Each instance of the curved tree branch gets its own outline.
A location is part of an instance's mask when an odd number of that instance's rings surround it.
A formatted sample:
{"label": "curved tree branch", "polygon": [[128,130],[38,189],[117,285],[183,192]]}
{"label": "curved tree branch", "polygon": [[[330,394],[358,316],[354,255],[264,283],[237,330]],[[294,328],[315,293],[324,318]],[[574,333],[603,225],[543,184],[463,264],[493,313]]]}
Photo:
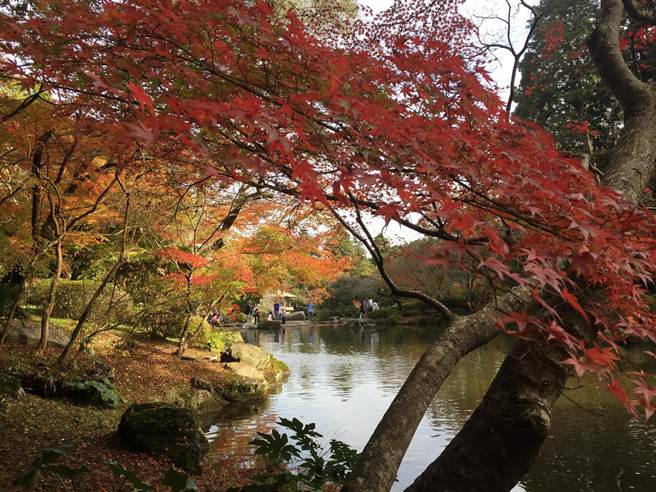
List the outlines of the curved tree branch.
{"label": "curved tree branch", "polygon": [[613,187],[629,201],[638,203],[654,171],[656,151],[656,94],[651,86],[641,81],[633,74],[624,61],[619,45],[620,24],[622,19],[623,5],[622,0],[602,0],[600,13],[595,31],[588,37],[588,46],[593,60],[601,77],[621,104],[624,114],[624,126],[617,144],[611,151],[608,168],[605,177],[605,184]]}

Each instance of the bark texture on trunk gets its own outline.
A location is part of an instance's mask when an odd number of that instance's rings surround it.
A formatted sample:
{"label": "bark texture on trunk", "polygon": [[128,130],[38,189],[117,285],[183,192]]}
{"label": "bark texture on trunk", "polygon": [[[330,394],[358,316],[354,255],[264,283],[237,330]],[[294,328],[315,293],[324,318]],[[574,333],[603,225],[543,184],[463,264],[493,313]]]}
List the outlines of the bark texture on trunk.
{"label": "bark texture on trunk", "polygon": [[384,415],[362,453],[350,480],[342,488],[342,492],[376,492],[389,490],[394,481],[397,470],[419,423],[434,396],[457,362],[468,353],[486,343],[499,333],[496,326],[497,310],[508,311],[515,311],[530,300],[530,292],[528,288],[517,288],[497,300],[496,304],[490,304],[474,314],[458,318],[449,325],[435,343],[424,353]]}
{"label": "bark texture on trunk", "polygon": [[634,203],[639,203],[645,188],[654,174],[654,164],[656,157],[656,93],[651,85],[639,80],[626,65],[619,47],[619,35],[624,8],[621,0],[603,0],[601,4],[601,8],[596,30],[588,37],[588,47],[599,74],[621,104],[624,115],[624,125],[617,143],[609,154],[609,165],[603,182],[617,191],[626,199]]}
{"label": "bark texture on trunk", "polygon": [[463,428],[442,453],[405,491],[412,492],[443,491],[447,492],[490,492],[510,490],[530,468],[551,426],[551,408],[563,390],[566,379],[566,371],[558,361],[557,355],[537,343],[523,340],[517,342],[503,363],[482,402],[475,410]]}
{"label": "bark texture on trunk", "polygon": [[57,362],[58,366],[64,366],[65,361],[73,346],[81,333],[88,318],[98,302],[105,289],[113,279],[123,261],[123,257],[122,255],[112,268],[105,276],[94,292],[91,298],[83,310],[77,323],[68,340],[67,344],[59,356]]}

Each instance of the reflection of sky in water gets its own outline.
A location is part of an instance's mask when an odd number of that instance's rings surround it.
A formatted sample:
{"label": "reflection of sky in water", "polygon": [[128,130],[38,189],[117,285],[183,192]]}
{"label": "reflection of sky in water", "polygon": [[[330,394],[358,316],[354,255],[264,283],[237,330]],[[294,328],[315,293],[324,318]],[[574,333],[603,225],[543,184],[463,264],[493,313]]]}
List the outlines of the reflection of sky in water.
{"label": "reflection of sky in water", "polygon": [[[255,343],[287,363],[292,372],[280,392],[271,396],[267,401],[229,407],[208,430],[216,453],[245,454],[249,452],[248,441],[259,431],[268,431],[278,417],[297,418],[306,423],[315,422],[326,441],[335,437],[361,450],[413,366],[434,335],[430,329],[390,328],[378,333],[349,328],[288,327],[285,332],[245,332],[244,337],[251,343]],[[630,421],[623,410],[603,391],[597,391],[591,384],[566,394],[579,405],[562,398],[555,409],[554,427],[535,466],[516,490],[534,492],[656,490],[656,430],[654,426]],[[507,350],[508,342],[500,339],[467,356],[454,370],[427,411],[404,458],[393,490],[403,490],[440,452],[463,424],[486,390]]]}

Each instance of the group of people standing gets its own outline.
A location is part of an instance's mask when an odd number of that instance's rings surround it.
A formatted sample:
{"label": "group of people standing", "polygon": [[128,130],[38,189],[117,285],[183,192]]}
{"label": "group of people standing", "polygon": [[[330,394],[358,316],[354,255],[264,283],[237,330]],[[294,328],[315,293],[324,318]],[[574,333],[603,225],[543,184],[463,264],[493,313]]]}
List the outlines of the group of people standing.
{"label": "group of people standing", "polygon": [[287,314],[285,305],[281,305],[281,304],[277,302],[273,304],[273,313],[269,312],[267,320],[280,320],[282,324],[286,323],[286,316]]}
{"label": "group of people standing", "polygon": [[[270,321],[275,320],[280,320],[283,324],[286,323],[287,313],[287,307],[279,302],[273,303],[273,311],[268,311],[266,320]],[[246,310],[247,322],[257,325],[260,321],[260,307],[249,302]],[[207,320],[211,327],[214,328],[221,323],[221,314],[215,309],[214,309],[207,315]],[[315,306],[311,301],[307,306],[307,317],[311,322],[314,318],[315,312]]]}
{"label": "group of people standing", "polygon": [[361,299],[359,302],[359,318],[361,319],[366,317],[368,313],[370,313],[374,311],[378,311],[380,308],[379,304],[375,299],[370,298],[367,300]]}

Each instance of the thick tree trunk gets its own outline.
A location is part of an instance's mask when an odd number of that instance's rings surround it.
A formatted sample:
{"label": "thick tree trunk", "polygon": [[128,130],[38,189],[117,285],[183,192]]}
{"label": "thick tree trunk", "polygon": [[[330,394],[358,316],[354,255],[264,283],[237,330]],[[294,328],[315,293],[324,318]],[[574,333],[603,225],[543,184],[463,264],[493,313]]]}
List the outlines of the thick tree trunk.
{"label": "thick tree trunk", "polygon": [[48,300],[43,312],[41,322],[41,330],[40,339],[37,348],[38,351],[43,351],[46,349],[49,335],[49,322],[55,303],[56,297],[56,293],[63,266],[62,243],[61,237],[55,246],[56,252],[56,269],[49,289]]}
{"label": "thick tree trunk", "polygon": [[[550,428],[552,407],[564,388],[567,373],[555,369],[549,361],[558,359],[544,350],[535,348],[531,352],[527,342],[520,342],[504,363],[480,406],[472,415],[461,431],[438,458],[420,475],[408,490],[413,492],[426,491],[506,491],[511,489],[530,468]],[[624,127],[619,139],[610,156],[610,163],[603,181],[605,185],[612,187],[628,201],[639,203],[644,189],[655,173],[656,145],[656,97],[653,89],[635,77],[624,63],[618,41],[623,9],[621,0],[602,0],[597,27],[588,40],[590,51],[601,76],[615,94],[624,109]],[[547,383],[546,387],[541,387],[540,381]]]}
{"label": "thick tree trunk", "polygon": [[601,9],[597,27],[588,39],[588,46],[593,60],[601,77],[621,104],[624,115],[624,126],[617,143],[612,150],[609,157],[609,164],[603,183],[614,188],[626,199],[634,203],[639,203],[644,191],[654,174],[654,164],[656,157],[656,93],[653,86],[638,79],[625,64],[618,42],[623,11],[623,4],[621,0],[604,0],[601,4]]}
{"label": "thick tree trunk", "polygon": [[[521,359],[512,358],[505,363],[480,408],[472,416],[441,457],[418,478],[411,490],[459,490],[509,490],[530,467],[550,427],[550,409],[564,387],[565,374],[554,370],[550,364],[531,367],[521,363]],[[625,125],[617,145],[611,155],[611,162],[604,181],[606,185],[614,187],[625,199],[638,203],[646,185],[654,175],[654,159],[656,155],[656,99],[652,88],[635,77],[625,65],[619,47],[618,37],[622,11],[622,0],[603,0],[596,30],[589,39],[590,51],[603,79],[613,91],[623,107]],[[390,488],[402,457],[427,406],[452,368],[462,356],[494,336],[493,331],[477,338],[463,329],[459,335],[450,329],[467,318],[461,318],[449,327],[444,336],[420,360],[380,423],[363,452],[357,467],[343,491],[386,491]],[[537,381],[548,381],[549,387],[543,389]],[[493,330],[492,316],[489,312],[489,329]],[[522,342],[515,350],[524,350]],[[545,361],[553,357],[544,353]],[[502,455],[509,461],[499,462]]]}
{"label": "thick tree trunk", "polygon": [[457,362],[468,353],[486,343],[499,333],[496,324],[497,310],[514,311],[529,302],[531,296],[528,288],[517,288],[474,314],[458,318],[449,325],[438,339],[423,355],[409,376],[378,425],[362,453],[350,480],[342,488],[342,492],[377,492],[389,490],[393,483],[398,468],[417,427],[434,396]]}
{"label": "thick tree trunk", "polygon": [[565,387],[566,371],[558,362],[557,356],[537,343],[528,341],[518,341],[506,358],[482,402],[473,413],[463,428],[442,453],[405,491],[412,492],[445,491],[460,492],[490,492],[510,490],[530,468],[551,426],[551,408]]}

